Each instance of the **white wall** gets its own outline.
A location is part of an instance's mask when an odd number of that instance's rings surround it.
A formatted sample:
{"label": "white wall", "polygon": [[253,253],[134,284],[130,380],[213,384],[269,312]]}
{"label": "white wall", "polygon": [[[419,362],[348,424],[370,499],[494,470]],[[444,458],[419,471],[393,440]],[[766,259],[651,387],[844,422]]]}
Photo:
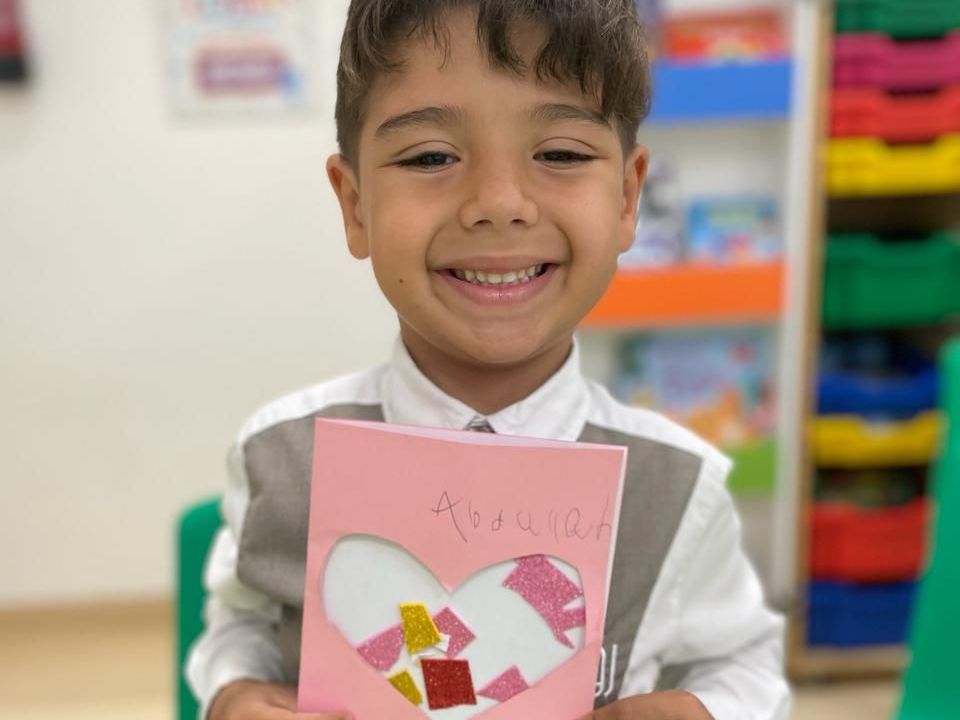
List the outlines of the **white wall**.
{"label": "white wall", "polygon": [[[244,418],[261,403],[297,387],[382,360],[393,340],[396,324],[366,268],[345,253],[338,214],[322,168],[334,146],[332,78],[346,0],[317,0],[319,105],[310,117],[268,121],[186,121],[171,114],[164,82],[159,0],[23,0],[35,74],[27,90],[0,90],[0,492],[0,605],[160,593],[171,587],[173,520],[184,504],[222,489],[224,451]],[[670,0],[668,7],[731,5],[739,0]],[[727,139],[739,145],[743,137],[733,130]]]}
{"label": "white wall", "polygon": [[171,585],[173,518],[187,502],[221,490],[224,453],[243,419],[261,403],[291,389],[379,361],[389,350],[396,326],[365,265],[350,259],[344,247],[339,215],[324,175],[324,159],[334,148],[332,81],[345,3],[337,0],[318,1],[320,103],[313,116],[294,120],[189,122],[173,116],[166,100],[158,6],[154,0],[27,0],[24,4],[36,73],[27,91],[0,91],[0,498],[0,604],[163,592]]}

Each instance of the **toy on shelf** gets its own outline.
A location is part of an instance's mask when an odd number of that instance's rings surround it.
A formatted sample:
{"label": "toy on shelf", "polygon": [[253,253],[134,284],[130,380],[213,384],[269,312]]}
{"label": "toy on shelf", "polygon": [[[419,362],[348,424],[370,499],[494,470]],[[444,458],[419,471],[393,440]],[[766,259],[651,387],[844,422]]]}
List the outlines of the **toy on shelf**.
{"label": "toy on shelf", "polygon": [[699,199],[691,202],[687,215],[687,258],[693,262],[705,262],[723,264],[733,264],[765,262],[778,258],[781,253],[777,204],[771,197],[738,197]]}
{"label": "toy on shelf", "polygon": [[960,311],[960,293],[957,288],[957,279],[960,275],[960,234],[941,231],[924,238],[886,242],[871,234],[830,235],[826,250],[826,267],[823,297],[823,322],[828,329],[861,329],[937,323]]}
{"label": "toy on shelf", "polygon": [[620,256],[620,265],[624,267],[661,267],[675,264],[683,260],[683,224],[680,194],[673,165],[668,159],[658,156],[651,159],[645,184],[640,199],[638,221],[634,245]]}
{"label": "toy on shelf", "polygon": [[857,335],[843,338],[828,338],[821,350],[817,405],[820,415],[841,414],[858,414],[875,418],[907,418],[936,407],[939,387],[937,367],[934,362],[911,348],[893,342],[885,335]]}
{"label": "toy on shelf", "polygon": [[960,27],[960,4],[955,0],[836,0],[836,33],[880,32],[895,38],[921,38],[934,37]]}
{"label": "toy on shelf", "polygon": [[669,16],[663,27],[665,54],[670,58],[701,61],[758,60],[787,55],[787,45],[782,16],[776,9],[756,9],[758,10],[693,13]]}
{"label": "toy on shelf", "polygon": [[950,33],[939,39],[910,42],[897,42],[879,34],[855,34],[837,36],[834,41],[834,85],[838,87],[862,86],[901,91],[923,91],[960,83],[960,31]]}
{"label": "toy on shelf", "polygon": [[831,137],[871,136],[890,142],[929,142],[944,134],[951,133],[960,133],[960,85],[954,85],[930,94],[912,95],[891,95],[874,88],[836,88],[831,95]]}

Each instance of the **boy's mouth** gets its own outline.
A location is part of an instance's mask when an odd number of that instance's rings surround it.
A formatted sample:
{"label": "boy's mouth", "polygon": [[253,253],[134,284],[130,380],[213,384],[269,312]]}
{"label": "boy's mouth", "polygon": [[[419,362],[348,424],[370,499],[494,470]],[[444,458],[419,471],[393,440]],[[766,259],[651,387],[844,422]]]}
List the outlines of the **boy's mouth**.
{"label": "boy's mouth", "polygon": [[550,263],[543,263],[522,268],[500,272],[496,272],[468,269],[451,268],[444,270],[445,273],[461,281],[476,285],[485,287],[506,288],[528,283],[548,272],[551,267]]}

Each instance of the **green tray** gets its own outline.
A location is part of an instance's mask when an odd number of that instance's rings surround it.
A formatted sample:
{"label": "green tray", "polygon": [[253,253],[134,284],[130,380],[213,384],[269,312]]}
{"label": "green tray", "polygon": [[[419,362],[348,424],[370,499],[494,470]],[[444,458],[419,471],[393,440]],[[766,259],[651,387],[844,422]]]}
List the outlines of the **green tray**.
{"label": "green tray", "polygon": [[934,324],[941,322],[960,311],[960,235],[943,232],[918,240],[886,243],[869,234],[833,235],[828,239],[823,300],[823,322],[826,329],[862,329]]}
{"label": "green tray", "polygon": [[914,38],[939,36],[951,30],[960,28],[960,2],[956,0],[836,0],[836,33],[880,32],[894,38]]}

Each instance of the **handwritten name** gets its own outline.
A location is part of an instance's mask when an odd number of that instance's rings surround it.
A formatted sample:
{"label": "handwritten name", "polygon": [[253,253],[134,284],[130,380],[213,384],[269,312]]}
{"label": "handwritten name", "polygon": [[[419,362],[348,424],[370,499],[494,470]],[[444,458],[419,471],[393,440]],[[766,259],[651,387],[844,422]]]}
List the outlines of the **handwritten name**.
{"label": "handwritten name", "polygon": [[544,536],[558,543],[566,541],[599,541],[613,531],[610,521],[610,497],[606,498],[601,512],[592,516],[577,506],[559,509],[537,509],[514,507],[481,507],[470,499],[461,497],[452,497],[445,489],[429,510],[435,518],[456,532],[462,542],[467,543],[482,536],[512,530],[538,537]]}

